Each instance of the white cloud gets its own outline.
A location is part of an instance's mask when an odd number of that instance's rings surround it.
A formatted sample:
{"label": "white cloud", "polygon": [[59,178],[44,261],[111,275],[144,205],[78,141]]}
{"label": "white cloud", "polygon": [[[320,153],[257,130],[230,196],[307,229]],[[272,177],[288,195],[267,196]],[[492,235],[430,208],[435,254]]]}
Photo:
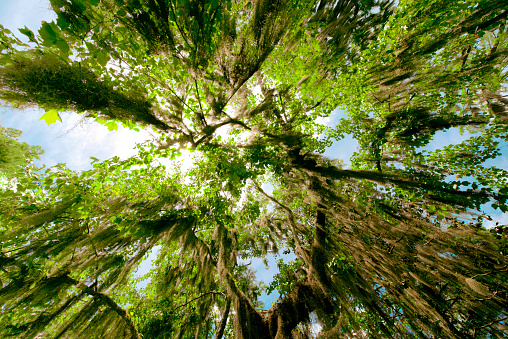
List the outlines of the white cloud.
{"label": "white cloud", "polygon": [[0,124],[6,127],[12,127],[24,131],[20,139],[31,145],[39,145],[45,150],[45,154],[41,157],[41,163],[47,166],[52,166],[58,163],[66,163],[71,170],[82,170],[91,168],[90,164],[92,156],[102,160],[115,156],[125,159],[137,153],[134,147],[136,143],[152,139],[150,133],[144,130],[138,132],[119,126],[118,131],[109,131],[106,127],[99,124],[90,119],[85,119],[83,115],[70,112],[61,113],[62,123],[58,122],[47,126],[45,122],[38,119],[45,113],[38,109],[21,110],[17,109],[5,109],[1,117]]}
{"label": "white cloud", "polygon": [[320,333],[322,329],[322,325],[318,323],[313,323],[310,327],[310,331],[311,335],[313,338],[317,338]]}
{"label": "white cloud", "polygon": [[315,120],[316,123],[328,126],[330,126],[331,121],[331,117],[329,116],[327,117],[317,117]]}

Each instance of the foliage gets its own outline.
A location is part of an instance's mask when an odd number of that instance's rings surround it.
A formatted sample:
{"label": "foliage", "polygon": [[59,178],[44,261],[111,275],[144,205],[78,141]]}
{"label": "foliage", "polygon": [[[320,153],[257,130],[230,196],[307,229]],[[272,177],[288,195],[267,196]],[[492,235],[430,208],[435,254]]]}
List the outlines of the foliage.
{"label": "foliage", "polygon": [[276,289],[282,297],[291,292],[294,287],[295,283],[302,279],[301,275],[298,275],[298,270],[302,264],[299,260],[295,260],[287,264],[281,259],[277,263],[277,268],[279,273],[275,275],[272,283],[268,287],[266,291],[268,295]]}
{"label": "foliage", "polygon": [[[2,192],[0,223],[1,335],[30,338],[41,336],[103,338],[221,338],[305,338],[313,318],[321,324],[321,337],[438,338],[502,338],[507,332],[508,283],[505,233],[501,226],[491,233],[482,227],[481,207],[487,203],[506,212],[508,197],[506,171],[484,163],[500,155],[500,145],[507,140],[507,102],[503,90],[507,68],[506,6],[497,1],[411,1],[365,0],[315,1],[51,0],[57,23],[44,23],[37,35],[25,27],[19,31],[30,39],[27,45],[1,27],[0,79],[2,100],[24,107],[34,105],[44,108],[47,124],[59,119],[58,111],[73,110],[115,130],[118,122],[130,128],[151,128],[159,139],[139,147],[138,155],[126,160],[94,161],[92,170],[74,174],[63,165],[50,169],[32,169],[17,177],[17,187]],[[263,290],[246,261],[278,253],[282,247],[298,257],[291,265],[279,264],[280,272],[267,290],[278,290],[282,297],[267,311],[261,311],[259,297]],[[360,144],[349,169],[321,155],[327,147],[350,133]],[[435,133],[455,127],[476,134],[464,142],[433,151],[424,149]],[[148,275],[136,278],[134,271],[152,250],[157,256]],[[348,114],[334,128],[321,124],[338,106]],[[178,168],[181,155],[190,153],[194,164],[188,171]],[[150,281],[144,289],[134,287],[144,278]],[[271,194],[262,189],[267,182],[273,186]]]}
{"label": "foliage", "polygon": [[20,136],[22,132],[12,128],[7,128],[0,126],[0,173],[10,179],[21,170],[21,167],[28,165],[31,161],[40,159],[40,156],[43,152],[40,146],[31,146],[24,142],[21,142],[17,140]]}

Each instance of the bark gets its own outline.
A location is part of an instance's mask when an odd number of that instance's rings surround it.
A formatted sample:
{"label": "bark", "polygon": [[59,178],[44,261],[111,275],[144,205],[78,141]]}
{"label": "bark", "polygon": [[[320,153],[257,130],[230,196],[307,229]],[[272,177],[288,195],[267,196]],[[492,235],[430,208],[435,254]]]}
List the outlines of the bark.
{"label": "bark", "polygon": [[297,283],[293,290],[280,301],[271,308],[267,313],[264,320],[269,332],[270,338],[282,339],[285,338],[292,338],[291,331],[300,323],[309,319],[310,313],[318,309],[323,309],[326,313],[333,312],[333,307],[330,301],[325,295],[320,287],[313,283],[311,279],[307,278],[306,280]]}
{"label": "bark", "polygon": [[[293,160],[293,164],[298,168],[314,176],[316,175],[327,178],[338,180],[356,179],[367,180],[382,185],[386,185],[390,184],[398,186],[402,188],[423,189],[436,192],[449,194],[450,196],[466,198],[480,198],[489,199],[497,196],[498,194],[481,191],[475,191],[471,192],[463,191],[458,191],[451,188],[440,187],[420,181],[415,181],[399,177],[399,176],[372,171],[356,170],[344,170],[333,167],[325,167],[317,166],[317,162],[312,159],[303,159],[303,155],[300,159]],[[432,196],[431,198],[436,198]]]}
{"label": "bark", "polygon": [[224,311],[220,322],[217,328],[215,335],[215,339],[221,339],[224,333],[224,332],[229,314],[231,305],[231,299],[227,297],[225,308],[224,306]]}
{"label": "bark", "polygon": [[326,240],[327,236],[326,223],[326,216],[323,211],[325,207],[319,203],[316,216],[314,240],[311,248],[309,274],[305,280],[297,283],[291,292],[269,310],[265,316],[265,320],[271,337],[277,339],[292,338],[291,332],[299,323],[309,320],[310,313],[316,310],[322,310],[329,314],[334,313],[334,309],[333,304],[325,292],[329,284],[329,280],[326,274]]}
{"label": "bark", "polygon": [[327,236],[326,225],[326,216],[323,211],[325,207],[321,204],[319,204],[316,216],[316,220],[315,225],[316,226],[314,238],[310,256],[311,260],[310,274],[319,281],[319,283],[325,286],[329,286],[329,280],[326,273],[326,240]]}
{"label": "bark", "polygon": [[[308,320],[310,313],[318,309],[330,314],[334,313],[333,303],[326,293],[329,280],[326,275],[326,240],[327,239],[325,205],[319,204],[316,216],[316,227],[314,239],[308,261],[310,268],[309,276],[303,281],[297,283],[291,292],[269,310],[264,317],[254,308],[243,292],[238,289],[232,277],[227,269],[227,254],[226,246],[227,229],[221,229],[218,266],[222,276],[228,286],[228,290],[231,296],[236,313],[235,322],[235,328],[237,332],[238,338],[247,339],[273,338],[277,339],[292,338],[292,330],[300,323]],[[288,212],[288,217],[292,216],[291,210],[279,202],[275,201]],[[269,196],[255,183],[259,191],[273,201],[276,200]],[[219,329],[226,324],[226,314],[224,314]],[[216,338],[221,338],[224,333],[216,334]]]}
{"label": "bark", "polygon": [[194,338],[197,339],[199,339],[199,334],[201,329],[201,325],[199,322],[196,327]]}
{"label": "bark", "polygon": [[76,286],[80,289],[85,293],[90,295],[100,300],[109,307],[115,312],[124,320],[131,335],[131,339],[140,339],[139,334],[132,320],[126,310],[122,308],[110,297],[105,294],[98,292],[86,285],[66,275],[66,279],[68,283]]}
{"label": "bark", "polygon": [[229,271],[229,267],[230,249],[229,250],[230,241],[228,235],[228,230],[221,224],[218,229],[219,252],[217,265],[219,276],[225,282],[236,313],[234,320],[234,325],[237,337],[237,339],[257,339],[270,338],[262,317],[252,304],[249,299],[237,286],[233,277]]}
{"label": "bark", "polygon": [[205,339],[208,339],[209,335],[211,320],[209,317],[206,322],[205,329]]}

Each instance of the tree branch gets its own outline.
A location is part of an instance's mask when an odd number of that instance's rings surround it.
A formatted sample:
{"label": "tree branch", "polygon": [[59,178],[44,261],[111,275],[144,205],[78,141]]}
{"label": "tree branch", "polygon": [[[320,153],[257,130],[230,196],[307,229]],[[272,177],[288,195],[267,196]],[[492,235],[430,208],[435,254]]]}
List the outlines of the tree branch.
{"label": "tree branch", "polygon": [[170,313],[174,313],[177,309],[181,308],[196,300],[209,294],[218,294],[223,296],[226,297],[226,296],[223,292],[217,291],[210,291],[204,293],[199,296],[194,298],[183,304],[178,306],[172,310],[171,311]]}
{"label": "tree branch", "polygon": [[478,277],[483,276],[491,275],[492,273],[496,273],[501,272],[508,271],[508,270],[506,270],[508,267],[508,265],[506,265],[496,270],[492,270],[489,272],[481,274],[477,274],[471,277],[471,279],[474,279]]}
{"label": "tree branch", "polygon": [[131,334],[131,339],[141,339],[141,338],[132,320],[127,311],[120,307],[112,298],[105,294],[96,291],[92,288],[81,282],[66,275],[65,278],[69,284],[74,285],[78,288],[83,292],[92,296],[100,300],[118,314],[125,322]]}
{"label": "tree branch", "polygon": [[291,230],[293,234],[293,238],[297,247],[297,251],[299,255],[303,258],[307,265],[309,265],[309,259],[305,251],[304,251],[300,241],[297,235],[296,226],[296,221],[293,213],[291,209],[280,202],[276,199],[266,193],[254,179],[251,179],[253,182],[257,190],[266,197],[273,202],[277,204],[286,211],[287,216],[290,224]]}
{"label": "tree branch", "polygon": [[220,323],[218,324],[217,329],[215,333],[215,339],[221,339],[224,333],[224,332],[229,314],[231,305],[231,299],[228,297],[226,301],[226,306],[225,304],[224,310]]}
{"label": "tree branch", "polygon": [[508,319],[508,315],[507,317],[505,317],[501,319],[492,321],[492,322],[477,328],[478,329],[482,329],[493,325],[493,324],[501,322]]}
{"label": "tree branch", "polygon": [[194,77],[194,79],[195,86],[197,101],[198,101],[201,112],[202,113],[198,115],[200,119],[201,119],[204,126],[207,126],[207,123],[205,119],[202,104],[200,98],[198,86],[197,81]]}

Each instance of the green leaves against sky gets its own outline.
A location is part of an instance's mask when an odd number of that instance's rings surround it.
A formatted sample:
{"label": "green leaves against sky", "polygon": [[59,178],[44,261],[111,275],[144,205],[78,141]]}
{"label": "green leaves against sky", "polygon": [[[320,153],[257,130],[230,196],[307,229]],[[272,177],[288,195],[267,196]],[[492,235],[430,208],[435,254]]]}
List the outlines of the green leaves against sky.
{"label": "green leaves against sky", "polygon": [[[5,28],[0,29],[0,91],[3,104],[22,108],[41,107],[47,124],[61,121],[60,112],[72,111],[116,131],[119,124],[132,129],[149,129],[156,140],[138,146],[138,156],[123,160],[116,157],[102,162],[94,159],[92,170],[75,173],[61,165],[48,170],[16,161],[12,187],[2,187],[0,223],[0,334],[5,337],[96,338],[302,338],[311,337],[312,322],[318,322],[321,337],[346,338],[362,332],[369,338],[500,338],[506,335],[508,295],[506,226],[484,229],[485,207],[507,212],[507,170],[485,164],[502,155],[507,139],[508,102],[505,91],[508,48],[506,27],[507,7],[498,1],[407,1],[365,0],[313,1],[51,0],[57,22],[43,23],[37,35],[25,27],[18,30],[30,40],[26,45]],[[268,287],[257,281],[248,261],[267,258],[280,251],[297,257],[291,264],[280,262],[278,275]],[[325,149],[350,134],[359,144],[348,169],[342,160],[323,157]],[[466,141],[434,150],[427,149],[434,135],[450,129],[472,134]],[[157,254],[149,273],[140,279],[133,272],[152,250]],[[261,311],[260,294],[277,290],[281,298],[267,311]],[[184,154],[191,154],[194,164],[188,169],[179,168]],[[318,122],[328,118],[339,120],[331,127]],[[15,145],[15,136],[5,136],[3,144]],[[145,289],[134,288],[144,278],[150,279]],[[25,160],[35,155],[20,152]],[[345,113],[336,119],[337,108]]]}

